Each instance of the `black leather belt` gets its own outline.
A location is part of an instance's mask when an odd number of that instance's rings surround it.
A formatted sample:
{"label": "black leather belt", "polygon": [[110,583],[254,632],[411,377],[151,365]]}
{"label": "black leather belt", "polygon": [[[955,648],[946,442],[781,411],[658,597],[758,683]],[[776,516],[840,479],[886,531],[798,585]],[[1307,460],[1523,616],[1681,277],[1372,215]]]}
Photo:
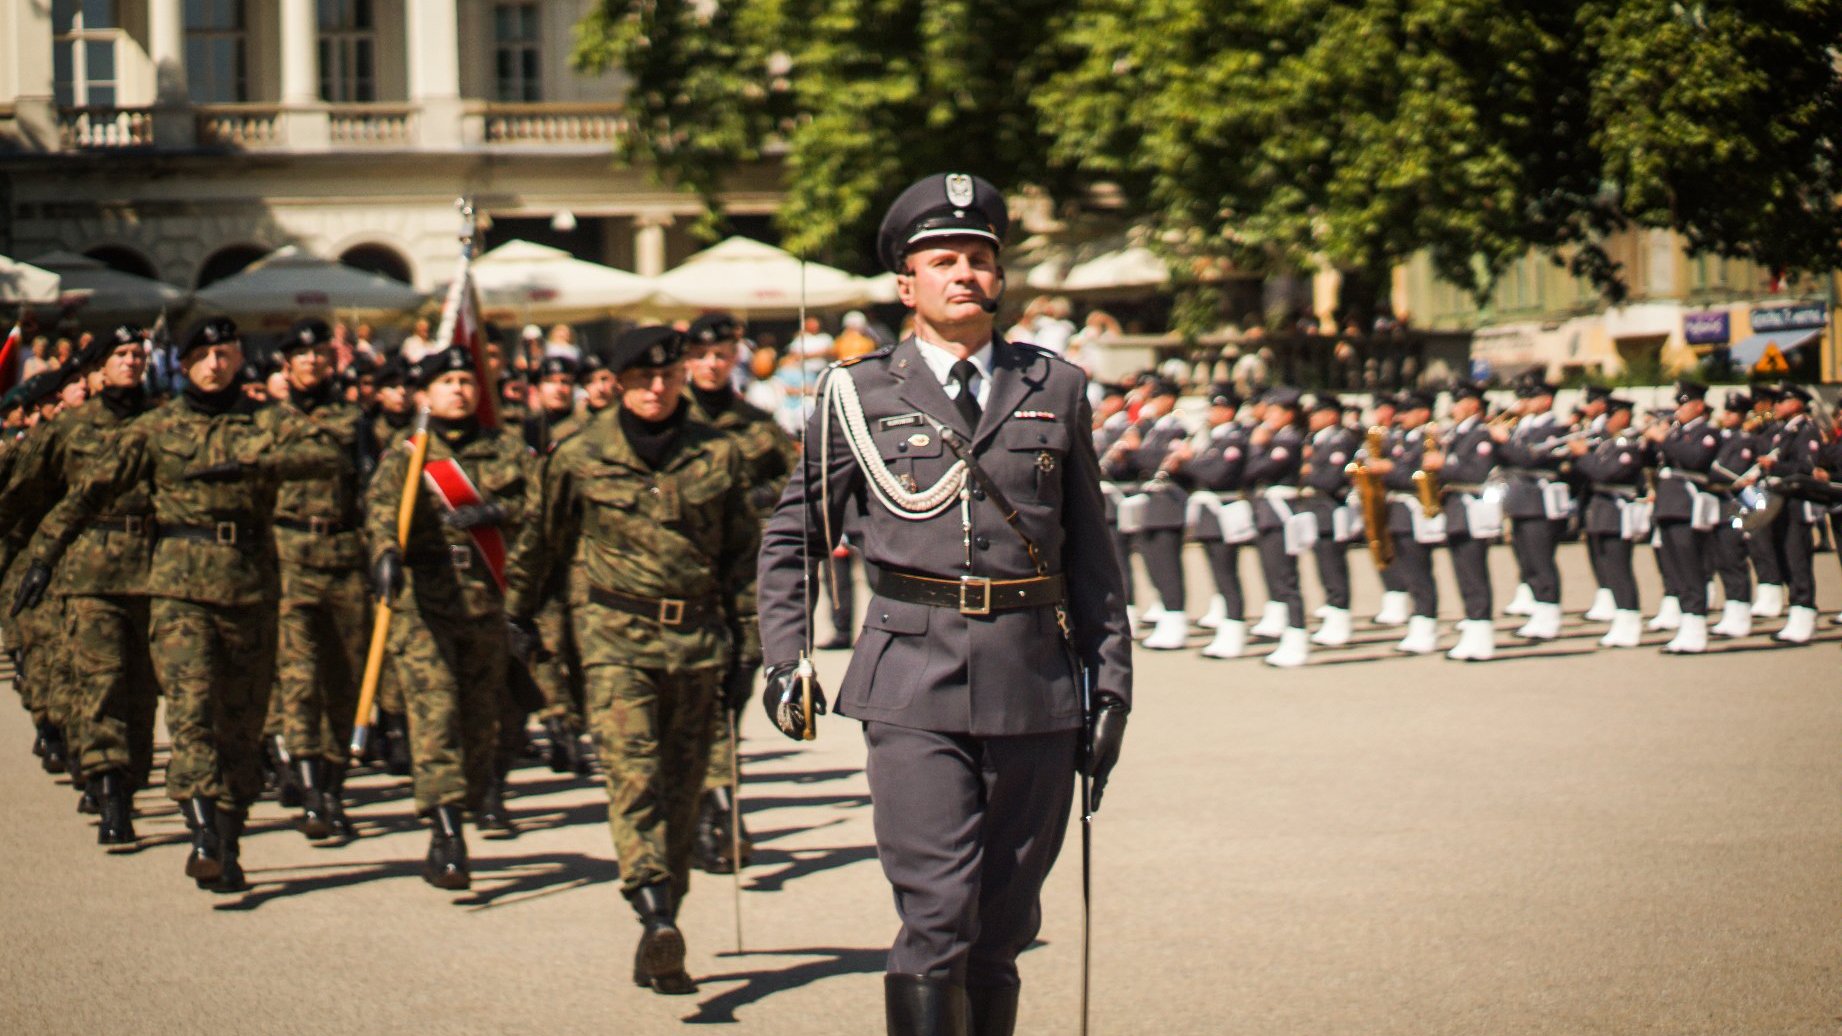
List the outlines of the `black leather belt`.
{"label": "black leather belt", "polygon": [[219,521],[209,524],[158,523],[158,536],[163,539],[183,539],[253,549],[257,542],[257,530],[255,526],[239,521]]}
{"label": "black leather belt", "polygon": [[317,535],[328,536],[355,530],[355,526],[342,520],[318,518],[298,518],[278,516],[272,522],[278,528]]}
{"label": "black leather belt", "polygon": [[134,535],[141,535],[153,532],[156,527],[153,517],[144,515],[129,515],[127,516],[101,517],[92,520],[86,527],[86,531],[97,532],[124,533]]}
{"label": "black leather belt", "polygon": [[439,565],[447,565],[458,571],[466,571],[472,568],[475,554],[471,547],[451,544],[444,549],[412,551],[404,560],[410,567],[425,567]]}
{"label": "black leather belt", "polygon": [[888,571],[866,565],[867,580],[874,593],[892,600],[932,607],[952,609],[966,615],[985,615],[993,612],[1053,606],[1065,601],[1065,580],[1061,574],[1019,579],[999,580],[977,577],[945,579]]}
{"label": "black leather belt", "polygon": [[1638,494],[1638,489],[1632,486],[1619,484],[1611,484],[1595,482],[1590,484],[1593,493],[1630,500],[1636,498]]}
{"label": "black leather belt", "polygon": [[656,621],[662,625],[672,627],[701,625],[720,616],[720,604],[715,596],[689,599],[645,597],[627,594],[592,585],[586,593],[590,601],[612,609]]}

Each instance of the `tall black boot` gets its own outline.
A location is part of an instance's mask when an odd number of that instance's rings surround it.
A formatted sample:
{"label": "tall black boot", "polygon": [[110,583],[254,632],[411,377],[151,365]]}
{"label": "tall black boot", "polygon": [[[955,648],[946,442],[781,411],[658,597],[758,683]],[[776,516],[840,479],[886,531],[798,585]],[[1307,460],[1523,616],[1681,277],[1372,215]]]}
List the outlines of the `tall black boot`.
{"label": "tall black boot", "polygon": [[285,808],[295,808],[302,804],[299,785],[291,769],[291,759],[285,745],[284,735],[271,735],[264,738],[264,757],[273,772],[278,803]]}
{"label": "tall black boot", "polygon": [[211,886],[211,891],[221,894],[233,894],[245,891],[250,888],[240,864],[240,838],[243,831],[247,814],[244,809],[230,810],[217,809],[215,817],[216,827],[220,843],[222,856],[221,874],[216,883]]}
{"label": "tall black boot", "polygon": [[579,765],[576,731],[570,728],[565,718],[560,716],[552,716],[543,720],[548,742],[545,760],[552,771],[558,773],[577,773]]}
{"label": "tall black boot", "polygon": [[970,987],[967,991],[970,1008],[972,1036],[1012,1036],[1015,1029],[1019,995],[1019,987]]}
{"label": "tall black boot", "polygon": [[637,889],[628,897],[643,926],[642,936],[636,949],[633,978],[637,985],[664,995],[691,995],[699,989],[684,968],[685,946],[683,935],[675,924],[676,907],[671,886],[667,882]]}
{"label": "tall black boot", "polygon": [[412,771],[412,761],[407,714],[386,712],[384,716],[384,726],[388,733],[389,748],[386,765],[387,771],[393,776],[408,776]]}
{"label": "tall black boot", "polygon": [[693,852],[693,862],[697,868],[711,874],[728,874],[733,870],[727,851],[727,817],[719,810],[714,794],[707,790],[700,800]]}
{"label": "tall black boot", "polygon": [[39,734],[44,743],[44,751],[41,758],[42,769],[49,774],[58,774],[67,771],[69,763],[67,754],[68,750],[63,730],[54,723],[47,720],[39,723]]}
{"label": "tall black boot", "polygon": [[35,736],[32,748],[32,753],[35,757],[43,759],[48,749],[48,736],[47,729],[49,725],[46,721],[38,721],[35,725]]}
{"label": "tall black boot", "polygon": [[887,1036],[970,1036],[970,1007],[965,987],[955,984],[944,978],[907,974],[888,974],[884,977]]}
{"label": "tall black boot", "polygon": [[322,803],[330,837],[348,842],[355,837],[355,830],[345,812],[342,794],[348,767],[344,762],[325,761],[324,766],[325,779],[322,791]]}
{"label": "tall black boot", "polygon": [[465,890],[470,887],[470,876],[460,808],[453,806],[436,807],[430,818],[431,828],[431,842],[424,870],[424,880],[435,887],[453,891]]}
{"label": "tall black boot", "polygon": [[137,840],[132,821],[133,813],[132,790],[127,776],[119,771],[109,771],[91,781],[101,805],[101,817],[98,828],[98,844],[109,847],[134,846]]}
{"label": "tall black boot", "polygon": [[508,780],[506,771],[502,766],[490,780],[484,792],[480,806],[475,812],[475,825],[484,837],[491,839],[506,839],[515,838],[519,832],[505,804],[505,796]]}
{"label": "tall black boot", "polygon": [[100,790],[99,779],[93,777],[86,780],[80,780],[74,781],[74,786],[78,788],[80,795],[76,809],[79,814],[86,815],[100,815],[102,811],[102,800],[100,796]]}
{"label": "tall black boot", "polygon": [[185,874],[194,879],[200,888],[210,888],[222,875],[222,858],[215,817],[216,807],[212,800],[201,795],[196,795],[180,803],[181,812],[192,835],[192,842],[185,866]]}
{"label": "tall black boot", "polygon": [[325,808],[321,789],[324,761],[317,758],[294,758],[291,765],[299,790],[300,801],[303,811],[296,824],[307,838],[315,840],[326,838],[331,834],[331,828],[325,814]]}

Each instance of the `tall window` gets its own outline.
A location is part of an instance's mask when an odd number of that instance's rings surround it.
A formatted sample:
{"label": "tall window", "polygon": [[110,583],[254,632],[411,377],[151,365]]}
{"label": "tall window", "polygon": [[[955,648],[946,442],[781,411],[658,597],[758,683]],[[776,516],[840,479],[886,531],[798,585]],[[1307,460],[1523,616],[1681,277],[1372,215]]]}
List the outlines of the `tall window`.
{"label": "tall window", "polygon": [[319,50],[322,100],[333,103],[361,103],[376,101],[376,26],[372,0],[318,0]]}
{"label": "tall window", "polygon": [[248,100],[244,0],[186,0],[185,10],[187,79],[190,96],[195,103],[236,103]]}
{"label": "tall window", "polygon": [[535,102],[541,100],[539,32],[539,4],[532,2],[507,2],[494,4],[496,99],[503,102]]}
{"label": "tall window", "polygon": [[66,107],[113,107],[117,102],[117,72],[116,49],[120,26],[116,0],[53,0],[55,94],[58,105]]}

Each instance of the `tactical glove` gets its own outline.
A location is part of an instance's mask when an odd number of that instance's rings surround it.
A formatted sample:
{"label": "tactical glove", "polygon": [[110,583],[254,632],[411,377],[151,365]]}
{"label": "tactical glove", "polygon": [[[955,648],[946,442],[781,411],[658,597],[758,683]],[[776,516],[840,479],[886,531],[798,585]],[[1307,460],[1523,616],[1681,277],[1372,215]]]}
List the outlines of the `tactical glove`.
{"label": "tactical glove", "polygon": [[30,563],[17,589],[8,617],[16,617],[24,611],[35,606],[42,598],[51,580],[52,568],[40,560]]}
{"label": "tactical glove", "polygon": [[733,660],[725,675],[722,693],[724,706],[733,718],[739,715],[753,691],[755,674],[758,666]]}
{"label": "tactical glove", "polygon": [[459,530],[467,530],[483,526],[496,526],[504,524],[507,514],[504,507],[497,503],[488,503],[473,505],[465,505],[455,508],[444,515],[442,520],[447,526]]}
{"label": "tactical glove", "polygon": [[1089,815],[1097,813],[1107,780],[1119,757],[1128,715],[1128,708],[1122,700],[1112,694],[1103,694],[1098,699],[1085,734],[1087,743],[1082,757],[1080,769],[1090,778],[1089,800],[1086,806]]}
{"label": "tactical glove", "polygon": [[[764,706],[772,724],[784,734],[793,740],[808,740],[807,726],[826,711],[825,699],[808,661],[799,663],[782,663],[767,669],[764,691]],[[811,716],[807,716],[804,703],[805,689],[810,686]]]}
{"label": "tactical glove", "polygon": [[394,548],[389,548],[379,554],[372,566],[372,589],[378,599],[387,604],[392,603],[402,592],[405,586],[405,575],[401,554]]}
{"label": "tactical glove", "polygon": [[181,477],[183,481],[216,484],[242,481],[248,474],[248,466],[238,461],[228,461],[194,469],[184,473]]}

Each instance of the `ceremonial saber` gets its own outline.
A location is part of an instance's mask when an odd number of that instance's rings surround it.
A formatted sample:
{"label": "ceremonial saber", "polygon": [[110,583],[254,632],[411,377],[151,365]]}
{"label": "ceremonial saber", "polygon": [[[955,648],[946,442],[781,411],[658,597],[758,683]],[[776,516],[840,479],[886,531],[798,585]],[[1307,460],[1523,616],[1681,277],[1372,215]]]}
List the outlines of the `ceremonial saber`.
{"label": "ceremonial saber", "polygon": [[[810,658],[814,645],[813,620],[812,568],[809,544],[809,528],[810,466],[803,470],[802,525],[803,602],[805,623],[805,641],[796,674],[800,686],[803,721],[801,740],[811,741],[816,739],[812,702],[812,689],[815,671]],[[810,344],[804,328],[807,317],[806,292],[806,263],[803,256],[800,261],[799,302],[800,344],[799,357],[802,421],[803,430],[809,427],[806,378],[808,373],[807,359]],[[811,444],[802,442],[802,465],[809,465]],[[822,463],[820,477],[828,480],[829,474]],[[834,582],[832,599],[836,601],[836,587]]]}
{"label": "ceremonial saber", "polygon": [[[362,760],[368,744],[376,692],[380,678],[392,610],[389,600],[380,594],[364,671],[349,750],[354,761]],[[396,544],[400,554],[407,551],[412,520],[419,493],[428,447],[429,410],[424,406],[420,411],[412,439],[405,483],[398,514]]]}
{"label": "ceremonial saber", "polygon": [[1083,747],[1084,764],[1079,775],[1081,822],[1081,893],[1082,897],[1080,951],[1080,1014],[1078,1028],[1079,1036],[1087,1036],[1089,1031],[1092,909],[1092,860],[1093,838],[1092,782],[1093,723],[1092,700],[1092,670],[1084,664],[1081,668],[1082,703],[1085,720],[1082,736],[1088,740]]}
{"label": "ceremonial saber", "polygon": [[740,832],[741,827],[740,814],[741,810],[738,741],[739,714],[730,714],[728,728],[731,792],[730,823],[736,952],[739,956],[744,953],[742,906],[742,858]]}

